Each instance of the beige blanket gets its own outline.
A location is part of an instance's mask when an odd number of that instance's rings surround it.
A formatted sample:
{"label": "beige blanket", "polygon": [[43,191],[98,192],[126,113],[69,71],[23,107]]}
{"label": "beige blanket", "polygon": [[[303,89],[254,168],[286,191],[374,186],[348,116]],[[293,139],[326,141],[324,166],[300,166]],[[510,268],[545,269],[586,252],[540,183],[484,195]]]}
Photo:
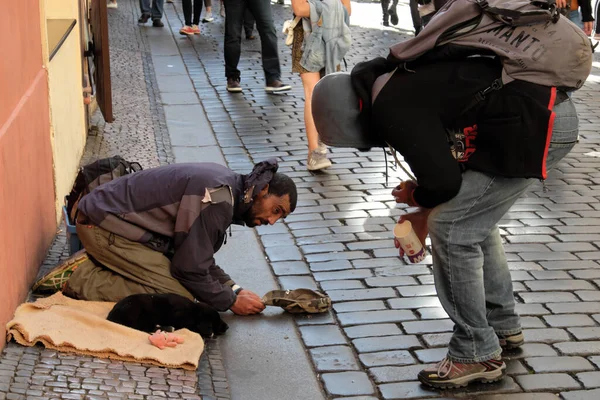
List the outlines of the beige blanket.
{"label": "beige blanket", "polygon": [[105,320],[115,303],[109,302],[95,302],[74,300],[64,296],[59,292],[49,297],[40,299],[33,303],[23,303],[16,309],[14,319],[7,324],[7,340],[13,338],[21,345],[32,346],[39,342],[46,347],[54,350],[119,360],[144,363],[161,366],[195,370],[204,348],[204,343],[200,335],[183,328],[175,333],[184,338],[185,342],[174,347],[162,350],[150,344],[146,333]]}

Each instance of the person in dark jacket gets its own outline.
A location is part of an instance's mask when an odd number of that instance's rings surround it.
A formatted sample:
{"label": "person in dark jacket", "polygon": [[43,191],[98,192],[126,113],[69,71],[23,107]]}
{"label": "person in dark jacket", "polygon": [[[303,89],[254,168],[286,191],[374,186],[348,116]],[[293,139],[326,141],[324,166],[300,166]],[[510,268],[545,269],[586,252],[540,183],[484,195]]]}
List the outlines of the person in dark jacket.
{"label": "person in dark jacket", "polygon": [[267,160],[256,165],[249,175],[238,174],[219,164],[205,163],[174,164],[141,171],[121,177],[98,187],[81,199],[78,206],[77,233],[93,263],[85,263],[75,269],[63,288],[63,294],[78,299],[100,301],[117,301],[129,295],[139,293],[173,293],[205,302],[219,311],[231,310],[237,314],[243,315],[260,313],[265,307],[258,295],[237,285],[232,278],[215,263],[214,255],[226,240],[227,230],[232,223],[251,227],[272,224],[293,212],[297,202],[296,186],[290,178],[277,172],[276,160]]}
{"label": "person in dark jacket", "polygon": [[516,311],[510,272],[497,223],[532,183],[547,177],[547,172],[574,147],[578,136],[578,119],[573,103],[564,91],[519,80],[499,86],[503,65],[495,58],[484,56],[409,62],[394,69],[397,63],[387,67],[383,57],[357,65],[350,80],[328,75],[315,87],[313,117],[326,143],[345,138],[356,146],[386,143],[401,154],[415,178],[402,182],[391,192],[396,201],[415,208],[400,216],[400,222],[409,221],[422,244],[430,234],[435,289],[442,306],[454,325],[446,357],[439,363],[420,372],[417,378],[426,385],[441,389],[461,387],[477,381],[492,382],[504,377],[506,365],[501,358],[502,348],[519,348],[524,342],[520,319]]}
{"label": "person in dark jacket", "polygon": [[396,150],[401,153],[417,179],[402,182],[391,192],[397,202],[416,207],[416,211],[401,216],[400,221],[409,220],[422,243],[430,236],[436,292],[445,311],[455,324],[447,356],[439,364],[421,371],[418,378],[424,384],[438,388],[450,388],[464,386],[474,381],[495,381],[504,377],[506,366],[501,357],[502,349],[520,347],[524,341],[519,317],[515,310],[512,282],[497,223],[535,179],[545,179],[548,171],[577,143],[578,123],[576,111],[569,97],[556,89],[521,81],[514,81],[486,95],[482,101],[473,103],[475,93],[483,91],[502,76],[502,66],[497,60],[485,57],[473,57],[461,60],[409,66],[410,71],[398,71],[379,78],[372,108],[375,131]]}

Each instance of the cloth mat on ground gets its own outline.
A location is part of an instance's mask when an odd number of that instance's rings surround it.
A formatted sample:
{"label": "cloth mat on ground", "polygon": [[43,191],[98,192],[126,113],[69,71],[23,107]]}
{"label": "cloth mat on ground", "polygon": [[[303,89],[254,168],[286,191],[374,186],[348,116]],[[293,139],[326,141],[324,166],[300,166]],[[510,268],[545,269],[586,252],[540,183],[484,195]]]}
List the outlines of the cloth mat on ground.
{"label": "cloth mat on ground", "polygon": [[184,338],[184,343],[162,350],[150,344],[146,333],[105,320],[115,303],[109,302],[97,302],[76,300],[66,297],[59,292],[49,297],[40,299],[35,302],[21,304],[15,312],[14,319],[7,324],[7,340],[13,338],[18,343],[25,346],[33,346],[37,343],[54,350],[91,356],[191,370],[197,369],[199,360],[204,348],[204,343],[200,335],[186,329],[176,330],[176,334]]}

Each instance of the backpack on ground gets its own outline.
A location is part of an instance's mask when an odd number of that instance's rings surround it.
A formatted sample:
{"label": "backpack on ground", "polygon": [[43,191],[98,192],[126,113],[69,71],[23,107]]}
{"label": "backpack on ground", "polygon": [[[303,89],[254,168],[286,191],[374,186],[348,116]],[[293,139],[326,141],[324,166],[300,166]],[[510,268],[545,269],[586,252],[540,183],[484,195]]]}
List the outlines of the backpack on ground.
{"label": "backpack on ground", "polygon": [[591,42],[584,32],[560,13],[554,0],[449,0],[433,17],[427,26],[414,38],[394,45],[390,49],[389,61],[408,68],[410,62],[432,62],[464,57],[470,55],[495,55],[501,58],[503,66],[502,84],[506,84],[514,80],[522,80],[541,85],[555,87],[567,91],[581,88],[591,71],[593,50]]}
{"label": "backpack on ground", "polygon": [[77,205],[80,199],[97,187],[105,183],[113,180],[117,178],[143,169],[140,163],[128,161],[117,155],[112,157],[101,159],[80,168],[71,191],[65,198],[67,213],[71,221],[76,221]]}

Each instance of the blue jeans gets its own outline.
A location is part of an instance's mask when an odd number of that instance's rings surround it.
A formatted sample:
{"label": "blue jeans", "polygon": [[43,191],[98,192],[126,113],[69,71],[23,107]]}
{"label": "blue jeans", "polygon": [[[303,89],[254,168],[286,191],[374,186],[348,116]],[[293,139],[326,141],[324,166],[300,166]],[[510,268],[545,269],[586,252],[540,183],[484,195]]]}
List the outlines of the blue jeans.
{"label": "blue jeans", "polygon": [[255,19],[257,28],[261,41],[261,52],[263,68],[267,83],[280,79],[281,75],[277,46],[277,37],[272,15],[270,0],[224,0],[225,10],[226,10],[225,25],[224,55],[225,61],[225,74],[227,78],[240,79],[240,72],[237,67],[239,62],[241,51],[241,35],[245,12],[247,7]]}
{"label": "blue jeans", "polygon": [[[162,19],[163,13],[163,8],[164,0],[139,0],[140,7],[142,14],[151,15],[151,20],[158,19]],[[152,6],[150,5],[152,1]]]}
{"label": "blue jeans", "polygon": [[575,10],[572,10],[568,11],[567,16],[570,21],[574,23],[583,30],[584,26],[583,27],[582,17],[579,9]]}
{"label": "blue jeans", "polygon": [[[457,196],[433,209],[428,220],[428,225],[432,246],[434,280],[437,294],[444,309],[455,324],[454,332],[449,345],[448,357],[455,362],[470,363],[485,361],[500,356],[501,350],[497,334],[506,335],[515,334],[521,330],[520,320],[515,310],[512,282],[497,223],[535,179],[497,177],[468,169],[463,175],[462,185]],[[569,99],[553,107],[556,115],[547,161],[548,170],[553,167],[576,145],[578,131],[578,119],[573,103]]]}

